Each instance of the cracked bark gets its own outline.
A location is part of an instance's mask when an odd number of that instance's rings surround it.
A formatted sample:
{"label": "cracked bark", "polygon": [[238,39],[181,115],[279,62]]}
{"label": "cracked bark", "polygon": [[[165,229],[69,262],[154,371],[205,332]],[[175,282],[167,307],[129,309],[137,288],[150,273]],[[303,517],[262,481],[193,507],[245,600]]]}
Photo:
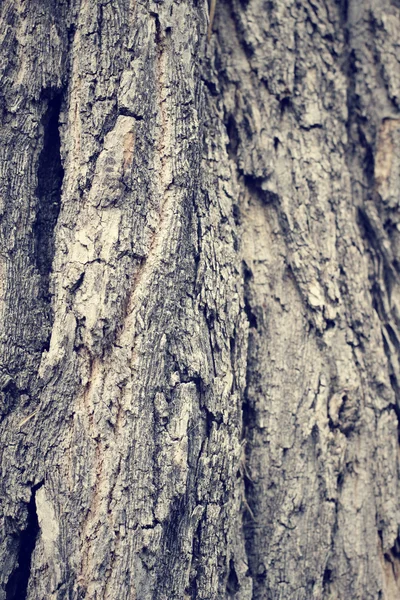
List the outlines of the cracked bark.
{"label": "cracked bark", "polygon": [[400,347],[399,339],[400,185],[400,5],[395,0],[217,1],[212,37],[207,44],[208,10],[206,2],[162,1],[4,0],[0,6],[0,260],[1,275],[0,410],[1,495],[0,600],[82,598],[287,600],[396,599],[400,596],[399,479]]}

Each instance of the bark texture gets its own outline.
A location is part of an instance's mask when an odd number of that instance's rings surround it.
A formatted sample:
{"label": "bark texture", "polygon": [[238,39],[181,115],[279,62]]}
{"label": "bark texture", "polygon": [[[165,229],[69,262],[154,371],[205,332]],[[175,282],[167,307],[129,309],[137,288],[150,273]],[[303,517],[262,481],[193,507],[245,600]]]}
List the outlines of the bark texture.
{"label": "bark texture", "polygon": [[0,447],[1,473],[0,600],[125,600],[397,600],[400,596],[400,501],[399,474],[400,351],[400,0],[217,0],[213,34],[207,44],[208,10],[207,0],[2,0],[0,4],[0,311]]}

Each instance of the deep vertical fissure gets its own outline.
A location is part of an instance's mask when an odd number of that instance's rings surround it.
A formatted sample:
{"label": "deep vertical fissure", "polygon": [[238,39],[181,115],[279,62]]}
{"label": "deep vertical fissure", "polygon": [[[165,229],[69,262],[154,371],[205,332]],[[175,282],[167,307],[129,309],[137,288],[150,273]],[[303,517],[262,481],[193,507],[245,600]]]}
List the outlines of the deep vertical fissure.
{"label": "deep vertical fissure", "polygon": [[37,186],[36,190],[37,202],[36,219],[33,226],[35,263],[42,279],[42,287],[44,300],[49,302],[49,282],[54,254],[54,231],[60,209],[61,193],[64,171],[62,166],[60,148],[59,119],[61,103],[61,94],[50,96],[47,109],[43,117],[42,124],[44,129],[43,146],[39,159],[37,173]]}
{"label": "deep vertical fissure", "polygon": [[[257,329],[258,323],[253,308],[252,296],[250,288],[250,284],[253,274],[246,266],[244,269],[244,298],[245,312],[247,316],[249,325],[247,355],[246,382],[242,406],[242,429],[244,448],[244,455],[243,459],[245,464],[249,463],[252,444],[254,437],[254,431],[256,427],[256,413],[254,404],[251,397],[251,389],[252,379],[255,375],[256,363],[256,349],[254,345],[254,333]],[[257,546],[254,529],[255,491],[253,484],[247,475],[246,468],[242,472],[244,501],[242,522],[249,570],[248,574],[253,580],[253,592],[252,599],[256,594],[255,587],[256,589],[257,581],[254,571],[254,560],[257,553],[256,546]]]}
{"label": "deep vertical fissure", "polygon": [[28,585],[31,569],[31,564],[32,554],[34,550],[39,530],[39,525],[36,507],[36,491],[44,484],[42,482],[32,487],[30,500],[27,506],[27,527],[21,532],[19,540],[19,549],[16,568],[13,572],[8,581],[6,588],[6,600],[24,600],[27,596]]}

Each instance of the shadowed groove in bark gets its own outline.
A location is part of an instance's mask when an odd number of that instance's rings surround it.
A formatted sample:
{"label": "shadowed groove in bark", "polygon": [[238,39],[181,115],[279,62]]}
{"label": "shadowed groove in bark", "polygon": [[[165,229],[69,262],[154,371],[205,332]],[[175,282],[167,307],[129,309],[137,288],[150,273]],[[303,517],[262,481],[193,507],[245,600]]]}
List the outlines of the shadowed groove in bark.
{"label": "shadowed groove in bark", "polygon": [[392,354],[400,356],[400,344],[394,328],[388,321],[392,321],[392,316],[386,313],[383,295],[385,292],[389,298],[395,284],[396,274],[395,265],[389,263],[383,246],[383,242],[379,237],[379,232],[375,231],[373,224],[370,219],[366,210],[358,209],[358,222],[363,238],[367,240],[370,253],[373,253],[381,266],[383,284],[380,282],[377,274],[375,274],[371,283],[370,291],[372,299],[372,305],[382,324],[381,327],[382,334],[383,348],[387,358],[390,372],[390,382],[396,398],[396,403],[392,404],[389,408],[394,410],[398,423],[398,438],[400,441],[400,387],[398,379],[392,363]]}
{"label": "shadowed groove in bark", "polygon": [[27,596],[28,583],[30,575],[32,553],[33,553],[39,531],[39,527],[38,516],[36,510],[36,502],[35,498],[37,490],[43,485],[43,481],[32,487],[30,500],[27,506],[27,527],[21,532],[19,540],[19,548],[16,568],[9,579],[6,588],[6,600],[24,600]]}
{"label": "shadowed groove in bark", "polygon": [[234,562],[231,558],[229,565],[229,572],[228,576],[226,592],[229,597],[235,597],[235,594],[240,591],[240,587],[237,574],[235,568]]}
{"label": "shadowed groove in bark", "polygon": [[[263,580],[263,574],[260,575],[255,572],[256,544],[256,540],[254,534],[254,530],[256,526],[257,512],[255,490],[252,482],[245,472],[243,474],[243,492],[244,496],[242,504],[242,515],[243,529],[245,537],[245,544],[248,562],[249,574],[252,579],[255,586]],[[242,407],[243,421],[244,439],[251,442],[250,437],[256,426],[256,414],[254,408],[250,403],[246,392],[246,397]],[[248,444],[246,444],[245,457],[245,461],[249,463],[250,452],[248,448]],[[232,584],[232,577],[230,572],[230,579]]]}
{"label": "shadowed groove in bark", "polygon": [[[252,376],[251,369],[254,359],[254,332],[257,328],[257,320],[252,310],[251,303],[251,295],[249,287],[249,281],[253,275],[250,269],[244,265],[244,278],[245,286],[244,301],[245,305],[244,309],[249,323],[248,356],[247,358],[248,366],[246,373],[246,386],[242,406],[242,423],[243,439],[245,442],[245,453],[244,460],[248,463],[250,456],[250,449],[252,440],[256,426],[256,411],[249,395],[250,380]],[[242,519],[246,550],[248,562],[249,574],[252,577],[255,585],[254,560],[256,552],[256,541],[254,535],[254,530],[256,514],[255,496],[252,482],[243,468],[243,492],[244,496],[242,504]],[[226,591],[236,592],[236,587],[233,575],[235,572],[230,564],[230,571],[228,579],[230,586]]]}
{"label": "shadowed groove in bark", "polygon": [[61,94],[54,94],[50,93],[50,98],[48,102],[48,107],[43,117],[42,124],[44,128],[43,147],[39,159],[37,174],[38,181],[36,190],[37,202],[37,210],[36,219],[33,226],[34,242],[34,254],[37,268],[42,278],[44,300],[49,301],[49,280],[54,253],[54,230],[60,210],[61,192],[64,172],[61,161],[60,148],[60,137],[58,128],[61,103]]}

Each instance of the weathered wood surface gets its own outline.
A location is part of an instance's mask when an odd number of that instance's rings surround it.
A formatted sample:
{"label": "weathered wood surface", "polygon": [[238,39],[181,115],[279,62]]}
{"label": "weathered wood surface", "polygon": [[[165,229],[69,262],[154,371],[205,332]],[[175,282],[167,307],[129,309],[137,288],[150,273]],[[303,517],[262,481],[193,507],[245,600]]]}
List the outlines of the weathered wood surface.
{"label": "weathered wood surface", "polygon": [[0,9],[0,264],[1,271],[0,404],[1,505],[0,600],[88,599],[395,600],[400,597],[399,491],[400,336],[400,5],[398,0],[269,0],[217,0],[213,34],[207,44],[208,8],[206,1],[1,0]]}

